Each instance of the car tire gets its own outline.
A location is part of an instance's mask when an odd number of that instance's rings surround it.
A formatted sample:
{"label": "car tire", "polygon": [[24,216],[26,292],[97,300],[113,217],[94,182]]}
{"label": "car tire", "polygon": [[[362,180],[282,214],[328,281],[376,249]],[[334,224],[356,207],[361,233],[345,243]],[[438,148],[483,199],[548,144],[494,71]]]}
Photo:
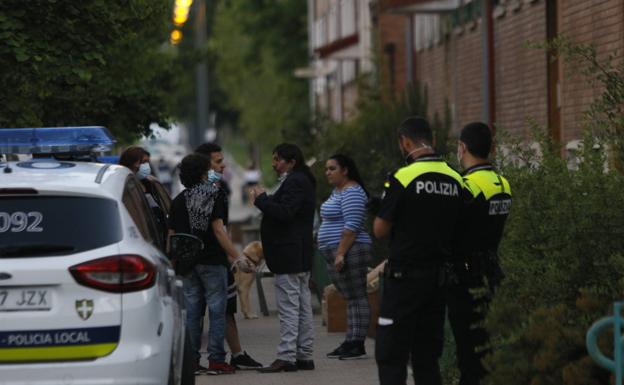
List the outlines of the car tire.
{"label": "car tire", "polygon": [[191,346],[190,337],[187,330],[185,330],[184,343],[184,349],[182,366],[181,381],[181,385],[195,385],[195,373],[194,356],[193,351]]}

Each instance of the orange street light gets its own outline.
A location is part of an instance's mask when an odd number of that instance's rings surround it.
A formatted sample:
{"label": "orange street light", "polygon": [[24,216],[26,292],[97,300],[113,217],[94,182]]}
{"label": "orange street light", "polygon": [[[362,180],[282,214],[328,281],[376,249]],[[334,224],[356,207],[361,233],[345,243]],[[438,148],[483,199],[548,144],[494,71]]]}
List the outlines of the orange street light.
{"label": "orange street light", "polygon": [[176,15],[173,20],[175,25],[177,26],[181,26],[187,21],[188,17],[189,16],[183,15]]}
{"label": "orange street light", "polygon": [[176,45],[180,43],[181,41],[183,36],[182,32],[176,29],[172,31],[170,35],[170,40],[171,44]]}
{"label": "orange street light", "polygon": [[176,0],[175,4],[177,8],[178,7],[190,8],[190,7],[192,4],[192,0]]}

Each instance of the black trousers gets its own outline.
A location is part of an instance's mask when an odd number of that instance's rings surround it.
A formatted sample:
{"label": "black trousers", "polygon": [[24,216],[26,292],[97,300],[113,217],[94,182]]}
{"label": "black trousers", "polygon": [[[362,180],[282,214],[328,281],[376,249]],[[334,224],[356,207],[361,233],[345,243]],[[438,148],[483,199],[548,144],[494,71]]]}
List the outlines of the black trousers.
{"label": "black trousers", "polygon": [[474,289],[481,292],[486,289],[481,285],[474,283],[470,285],[460,284],[447,287],[446,296],[448,315],[456,344],[457,361],[461,376],[459,385],[479,385],[486,373],[481,360],[489,352],[487,348],[489,341],[487,332],[482,325],[490,299],[489,295],[484,295],[470,291]]}
{"label": "black trousers", "polygon": [[407,365],[411,358],[415,385],[441,385],[441,380],[438,362],[443,349],[444,307],[444,292],[439,283],[439,269],[416,271],[407,278],[385,278],[380,307],[380,316],[376,336],[375,356],[381,385],[406,385],[407,375]]}

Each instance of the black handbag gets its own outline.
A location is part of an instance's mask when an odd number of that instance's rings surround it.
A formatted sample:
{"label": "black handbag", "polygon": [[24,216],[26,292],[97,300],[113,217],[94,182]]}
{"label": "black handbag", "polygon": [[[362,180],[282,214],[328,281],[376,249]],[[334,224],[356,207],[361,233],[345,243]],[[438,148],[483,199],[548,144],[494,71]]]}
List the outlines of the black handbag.
{"label": "black handbag", "polygon": [[188,274],[198,262],[201,257],[201,253],[204,248],[204,242],[199,238],[191,234],[181,233],[177,233],[169,236],[170,256],[172,260],[176,274],[181,276]]}

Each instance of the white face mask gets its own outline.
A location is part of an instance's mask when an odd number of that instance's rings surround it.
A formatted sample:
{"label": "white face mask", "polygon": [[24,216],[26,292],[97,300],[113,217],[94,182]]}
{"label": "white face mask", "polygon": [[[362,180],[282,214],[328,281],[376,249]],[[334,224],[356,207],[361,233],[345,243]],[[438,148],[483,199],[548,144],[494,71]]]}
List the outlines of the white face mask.
{"label": "white face mask", "polygon": [[140,180],[144,179],[149,175],[151,174],[151,168],[149,163],[147,162],[140,164],[139,169],[136,174],[137,176]]}
{"label": "white face mask", "polygon": [[457,159],[460,166],[463,167],[462,162],[463,156],[463,152],[464,152],[461,144],[459,144],[457,150]]}
{"label": "white face mask", "polygon": [[208,176],[207,181],[212,184],[213,183],[220,181],[223,177],[223,175],[222,174],[217,172],[212,169],[211,168],[208,172]]}

